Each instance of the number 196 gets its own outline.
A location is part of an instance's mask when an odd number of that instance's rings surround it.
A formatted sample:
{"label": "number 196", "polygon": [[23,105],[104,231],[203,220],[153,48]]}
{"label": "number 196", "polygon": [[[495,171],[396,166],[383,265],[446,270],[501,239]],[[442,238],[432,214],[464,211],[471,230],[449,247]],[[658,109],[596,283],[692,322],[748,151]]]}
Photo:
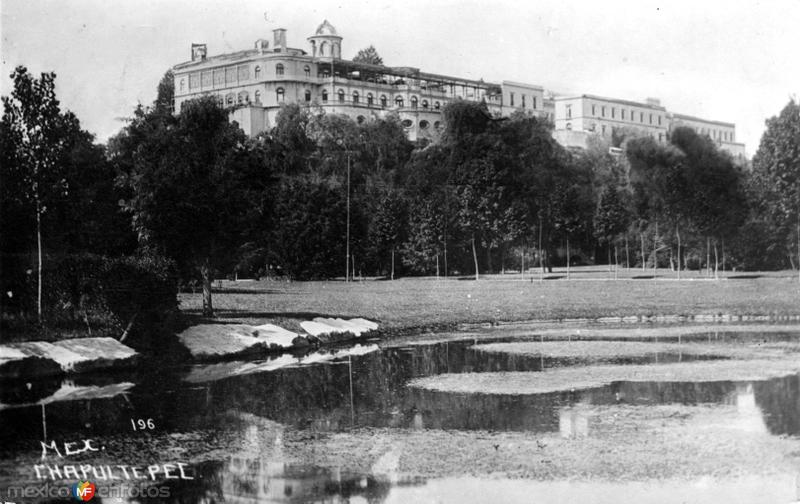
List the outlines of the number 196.
{"label": "number 196", "polygon": [[152,418],[144,419],[135,419],[131,418],[130,420],[132,427],[133,431],[142,430],[154,430],[155,426],[154,422]]}

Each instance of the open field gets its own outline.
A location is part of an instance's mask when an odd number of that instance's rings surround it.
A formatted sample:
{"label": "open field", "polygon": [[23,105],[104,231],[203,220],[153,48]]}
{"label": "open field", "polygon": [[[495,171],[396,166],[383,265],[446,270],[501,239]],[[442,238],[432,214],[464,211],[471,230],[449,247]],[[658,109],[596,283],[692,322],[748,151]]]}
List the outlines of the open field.
{"label": "open field", "polygon": [[[388,330],[411,330],[415,328],[441,328],[463,323],[626,316],[724,314],[775,315],[800,315],[800,283],[793,272],[747,273],[728,273],[719,280],[712,280],[696,273],[693,279],[684,271],[682,281],[675,280],[675,272],[659,270],[656,279],[634,279],[642,274],[641,270],[619,271],[617,281],[604,267],[574,268],[570,280],[565,279],[563,269],[549,275],[558,279],[540,281],[538,275],[493,275],[475,281],[470,279],[404,278],[393,281],[369,280],[346,283],[339,281],[297,282],[261,281],[216,281],[213,300],[217,316],[223,319],[248,323],[270,320],[292,329],[296,327],[297,321],[318,316],[363,317],[379,321]],[[201,294],[180,294],[181,308],[185,314],[198,316],[201,308]]]}

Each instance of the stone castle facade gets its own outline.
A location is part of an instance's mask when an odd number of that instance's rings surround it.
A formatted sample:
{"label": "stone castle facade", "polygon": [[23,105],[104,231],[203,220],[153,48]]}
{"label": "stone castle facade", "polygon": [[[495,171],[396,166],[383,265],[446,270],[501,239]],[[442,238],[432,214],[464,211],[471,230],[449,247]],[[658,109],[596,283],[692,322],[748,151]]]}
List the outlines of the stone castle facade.
{"label": "stone castle facade", "polygon": [[248,135],[253,136],[274,126],[277,114],[284,103],[300,103],[327,113],[345,114],[360,122],[397,113],[410,139],[437,139],[443,127],[442,110],[449,101],[461,99],[485,103],[494,116],[507,116],[518,111],[548,120],[554,124],[554,137],[563,145],[570,148],[585,148],[590,137],[601,136],[611,143],[622,134],[647,135],[664,142],[671,128],[688,126],[709,137],[739,160],[744,161],[744,145],[735,142],[735,125],[668,112],[655,98],[642,102],[605,98],[591,95],[561,96],[546,92],[541,86],[508,81],[488,82],[425,72],[415,67],[393,67],[350,61],[342,58],[342,37],[326,19],[308,39],[307,50],[288,47],[286,29],[273,29],[273,40],[258,39],[252,49],[208,57],[206,44],[191,44],[191,60],[174,66],[175,92],[175,110],[179,111],[184,101],[205,95],[215,95],[220,104],[230,109],[231,115]]}

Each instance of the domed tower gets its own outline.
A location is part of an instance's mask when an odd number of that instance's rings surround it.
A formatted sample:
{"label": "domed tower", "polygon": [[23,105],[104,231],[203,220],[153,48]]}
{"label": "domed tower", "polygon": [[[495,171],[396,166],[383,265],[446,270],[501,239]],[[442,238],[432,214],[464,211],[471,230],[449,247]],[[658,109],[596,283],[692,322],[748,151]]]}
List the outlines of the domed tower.
{"label": "domed tower", "polygon": [[318,27],[314,35],[308,38],[311,45],[311,53],[314,58],[318,58],[322,60],[326,60],[341,59],[341,45],[342,37],[338,35],[336,29],[326,19]]}

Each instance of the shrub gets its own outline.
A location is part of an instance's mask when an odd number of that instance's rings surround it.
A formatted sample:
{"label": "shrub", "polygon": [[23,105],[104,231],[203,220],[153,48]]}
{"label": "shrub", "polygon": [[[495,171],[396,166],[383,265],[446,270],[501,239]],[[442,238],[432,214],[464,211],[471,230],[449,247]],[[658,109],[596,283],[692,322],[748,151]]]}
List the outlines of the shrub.
{"label": "shrub", "polygon": [[94,334],[120,338],[127,331],[131,337],[125,343],[134,346],[152,346],[155,337],[164,335],[177,309],[177,277],[174,263],[162,257],[151,255],[126,256],[113,258],[91,254],[74,254],[46,258],[43,279],[43,327],[36,327],[36,274],[26,274],[25,282],[15,292],[25,299],[15,306],[25,308],[13,314],[21,331],[32,337],[41,337],[51,331],[59,333],[72,329],[89,330]]}

